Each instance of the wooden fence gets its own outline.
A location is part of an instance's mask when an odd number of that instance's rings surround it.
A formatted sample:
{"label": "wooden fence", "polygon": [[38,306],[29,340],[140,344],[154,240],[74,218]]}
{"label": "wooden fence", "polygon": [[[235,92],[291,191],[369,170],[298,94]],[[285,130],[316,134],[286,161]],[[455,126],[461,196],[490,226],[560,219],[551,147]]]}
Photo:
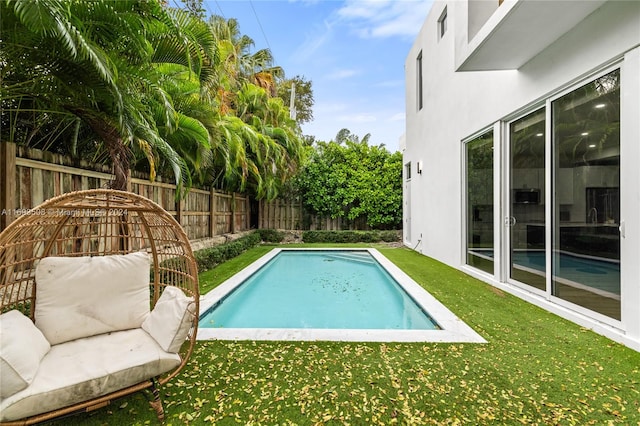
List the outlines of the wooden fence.
{"label": "wooden fence", "polygon": [[303,229],[303,212],[302,203],[297,200],[276,199],[271,201],[260,200],[258,216],[259,218],[259,228],[264,229],[275,229],[298,230]]}
{"label": "wooden fence", "polygon": [[301,200],[295,200],[278,199],[271,201],[267,201],[261,200],[259,206],[259,228],[266,229],[305,230],[342,230],[347,229],[352,230],[357,229],[362,230],[369,229],[365,220],[359,219],[355,221],[349,222],[340,218],[322,218],[305,212]]}
{"label": "wooden fence", "polygon": [[[301,230],[307,229],[318,230],[367,229],[365,221],[350,223],[341,219],[322,218],[306,213],[300,200],[277,199],[270,201],[250,201],[248,196],[242,194],[192,188],[183,200],[176,202],[176,186],[159,178],[152,182],[145,175],[134,172],[127,186],[133,192],[153,200],[174,216],[184,229],[191,240],[199,239],[256,228],[268,229]],[[17,217],[50,198],[65,193],[85,189],[106,188],[113,178],[110,167],[82,160],[76,161],[64,156],[44,151],[17,146],[12,143],[0,142],[0,232]]]}
{"label": "wooden fence", "polygon": [[[38,150],[19,147],[12,143],[2,142],[0,146],[0,231],[16,218],[49,198],[69,192],[86,189],[105,188],[113,178],[109,167],[81,161],[76,164],[69,158],[59,155]],[[176,202],[176,186],[171,183],[162,182],[160,178],[151,183],[145,176],[139,175],[127,182],[131,191],[153,200],[174,216],[192,240],[250,229],[249,198],[243,195],[213,190],[191,189],[185,198]]]}

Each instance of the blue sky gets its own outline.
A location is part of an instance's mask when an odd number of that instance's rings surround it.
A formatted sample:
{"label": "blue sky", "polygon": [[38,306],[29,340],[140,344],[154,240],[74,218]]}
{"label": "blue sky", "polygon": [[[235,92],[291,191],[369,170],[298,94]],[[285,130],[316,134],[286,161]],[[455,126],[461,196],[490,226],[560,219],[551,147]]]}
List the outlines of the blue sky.
{"label": "blue sky", "polygon": [[370,145],[384,143],[390,151],[398,150],[398,140],[405,130],[404,75],[404,60],[430,8],[432,0],[379,0],[375,1],[335,0],[203,0],[206,11],[238,20],[241,32],[255,40],[255,49],[270,48],[277,64],[284,69],[287,77],[299,75],[313,82],[314,98],[314,121],[303,126],[303,132],[325,141],[332,140],[340,129],[347,128],[360,137],[371,132]]}

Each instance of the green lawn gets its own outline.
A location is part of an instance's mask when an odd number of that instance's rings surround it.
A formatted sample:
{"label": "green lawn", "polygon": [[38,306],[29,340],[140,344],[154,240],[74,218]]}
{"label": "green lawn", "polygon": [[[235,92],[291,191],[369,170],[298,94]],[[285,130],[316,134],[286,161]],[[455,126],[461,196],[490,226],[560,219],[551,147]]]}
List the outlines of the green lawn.
{"label": "green lawn", "polygon": [[[488,340],[488,344],[291,342],[199,342],[186,370],[162,390],[168,424],[265,424],[334,424],[540,424],[582,425],[589,424],[640,424],[640,354],[520,300],[451,268],[404,248],[380,248],[380,251]],[[116,425],[157,424],[156,420],[143,395],[136,394],[90,414],[81,414],[51,424]],[[261,245],[201,276],[203,289],[210,289],[274,247]]]}

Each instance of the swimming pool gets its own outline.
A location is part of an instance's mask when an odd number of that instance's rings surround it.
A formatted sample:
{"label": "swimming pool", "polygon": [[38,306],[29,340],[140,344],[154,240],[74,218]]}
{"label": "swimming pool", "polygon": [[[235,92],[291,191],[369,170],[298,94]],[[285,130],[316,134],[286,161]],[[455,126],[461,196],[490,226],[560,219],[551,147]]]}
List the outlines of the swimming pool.
{"label": "swimming pool", "polygon": [[[198,339],[247,340],[327,340],[350,341],[423,341],[456,342],[486,342],[482,338],[392,263],[374,249],[284,249],[278,247],[203,297],[201,304],[201,316]],[[380,275],[384,276],[391,284],[374,284]],[[330,298],[322,300],[324,291],[329,289]],[[287,282],[294,284],[288,290],[281,286]],[[304,300],[312,302],[303,307]]]}
{"label": "swimming pool", "polygon": [[200,321],[200,327],[245,328],[319,328],[342,329],[346,328],[365,329],[438,329],[438,325],[430,318],[368,253],[363,251],[286,251],[280,253],[204,315]]}

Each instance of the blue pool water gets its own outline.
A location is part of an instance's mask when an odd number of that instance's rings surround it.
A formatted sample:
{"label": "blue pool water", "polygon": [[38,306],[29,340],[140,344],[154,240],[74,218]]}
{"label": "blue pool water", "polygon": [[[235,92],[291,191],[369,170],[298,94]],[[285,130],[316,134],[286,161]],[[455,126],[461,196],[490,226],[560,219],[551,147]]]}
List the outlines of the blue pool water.
{"label": "blue pool water", "polygon": [[199,326],[206,328],[280,328],[436,330],[438,326],[395,281],[367,251],[283,251],[243,282],[236,289],[201,316]]}

